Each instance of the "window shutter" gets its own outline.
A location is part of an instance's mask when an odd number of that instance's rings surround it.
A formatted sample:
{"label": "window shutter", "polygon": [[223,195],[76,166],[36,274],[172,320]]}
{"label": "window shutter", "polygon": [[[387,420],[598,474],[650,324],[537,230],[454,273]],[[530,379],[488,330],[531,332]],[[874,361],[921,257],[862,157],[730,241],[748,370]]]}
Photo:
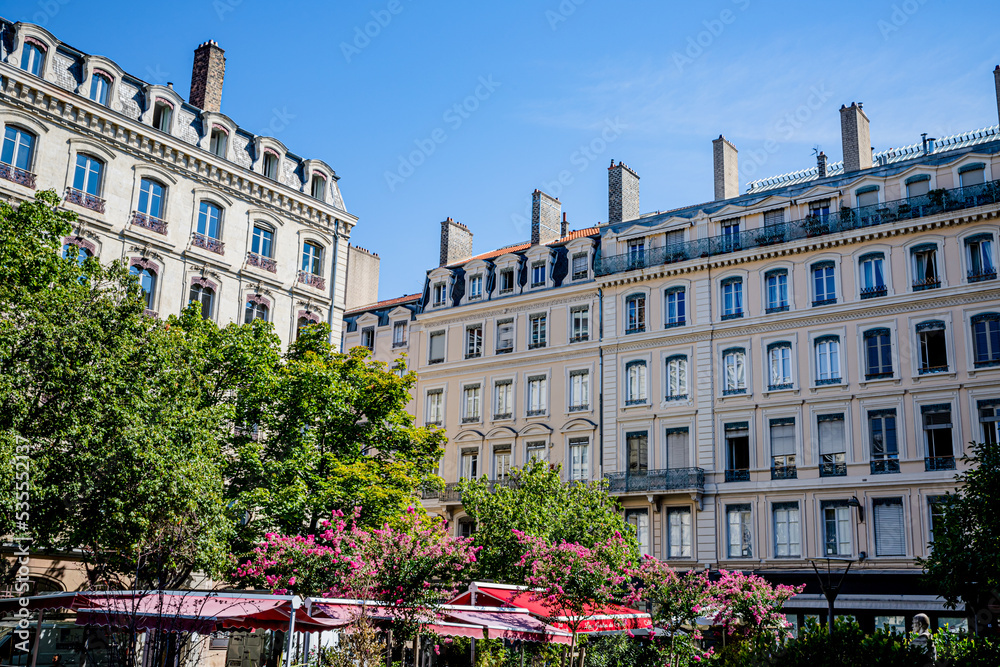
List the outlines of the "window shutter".
{"label": "window shutter", "polygon": [[842,415],[822,415],[818,418],[819,442],[819,448],[820,454],[831,454],[844,453],[846,449],[845,444],[845,423]]}
{"label": "window shutter", "polygon": [[784,455],[790,455],[795,453],[795,428],[794,421],[788,422],[788,420],[771,420],[771,447],[773,456]]}
{"label": "window shutter", "polygon": [[905,556],[904,525],[904,512],[901,498],[874,500],[876,556]]}
{"label": "window shutter", "polygon": [[445,335],[442,333],[435,333],[430,336],[430,359],[435,360],[444,358],[445,348]]}
{"label": "window shutter", "polygon": [[690,467],[689,444],[689,432],[687,428],[679,428],[667,430],[667,467],[672,469]]}
{"label": "window shutter", "polygon": [[665,245],[668,246],[683,243],[684,241],[684,235],[683,230],[674,230],[666,232]]}
{"label": "window shutter", "polygon": [[775,210],[764,212],[764,222],[765,226],[777,225],[784,223],[784,209]]}
{"label": "window shutter", "polygon": [[578,254],[573,257],[572,264],[572,270],[574,275],[586,274],[588,270],[587,263],[587,254]]}
{"label": "window shutter", "polygon": [[514,326],[512,321],[507,322],[502,322],[498,324],[498,341],[497,348],[500,349],[513,348]]}

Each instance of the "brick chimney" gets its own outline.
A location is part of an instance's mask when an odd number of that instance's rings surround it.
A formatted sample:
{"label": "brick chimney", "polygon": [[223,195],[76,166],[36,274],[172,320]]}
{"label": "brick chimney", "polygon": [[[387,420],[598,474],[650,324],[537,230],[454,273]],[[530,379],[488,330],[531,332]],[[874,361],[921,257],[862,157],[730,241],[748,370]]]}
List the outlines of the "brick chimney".
{"label": "brick chimney", "polygon": [[997,102],[998,118],[1000,120],[1000,65],[997,65],[994,71],[995,85]]}
{"label": "brick chimney", "polygon": [[616,164],[613,159],[609,168],[609,223],[615,223],[640,218],[639,197],[639,176],[633,170],[623,163]]}
{"label": "brick chimney", "polygon": [[827,157],[823,151],[820,151],[817,156],[818,178],[825,178],[827,175]]}
{"label": "brick chimney", "polygon": [[532,194],[532,232],[531,241],[532,245],[547,244],[560,238],[560,227],[561,201],[537,189]]}
{"label": "brick chimney", "polygon": [[872,167],[872,151],[869,124],[869,120],[863,110],[862,104],[854,103],[849,107],[843,105],[840,110],[842,131],[842,141],[844,160],[844,172],[849,173]]}
{"label": "brick chimney", "polygon": [[222,92],[225,70],[225,59],[224,52],[213,39],[200,45],[196,48],[194,58],[189,103],[205,111],[220,112]]}
{"label": "brick chimney", "polygon": [[441,223],[440,252],[440,261],[439,266],[446,266],[468,258],[472,256],[473,234],[466,226],[449,217]]}
{"label": "brick chimney", "polygon": [[569,229],[569,225],[567,219],[567,215],[564,211],[562,214],[562,219],[560,229],[560,237],[564,238],[568,235]]}
{"label": "brick chimney", "polygon": [[738,152],[734,145],[721,135],[713,142],[714,184],[714,196],[716,201],[725,200],[739,196]]}

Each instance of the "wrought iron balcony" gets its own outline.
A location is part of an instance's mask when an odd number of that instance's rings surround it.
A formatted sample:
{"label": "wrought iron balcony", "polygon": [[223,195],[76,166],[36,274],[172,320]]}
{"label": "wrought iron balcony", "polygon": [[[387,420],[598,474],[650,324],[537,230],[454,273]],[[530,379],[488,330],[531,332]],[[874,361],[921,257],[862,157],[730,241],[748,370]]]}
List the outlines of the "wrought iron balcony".
{"label": "wrought iron balcony", "polygon": [[956,465],[954,456],[939,456],[935,457],[925,457],[925,471],[955,470]]}
{"label": "wrought iron balcony", "polygon": [[320,290],[325,290],[325,279],[321,276],[311,273],[307,271],[299,270],[297,278],[298,282]]}
{"label": "wrought iron balcony", "polygon": [[105,200],[95,195],[90,194],[74,188],[67,188],[65,199],[66,202],[75,204],[89,209],[99,213],[105,213]]}
{"label": "wrought iron balcony", "polygon": [[847,476],[847,468],[846,463],[824,462],[819,464],[819,471],[820,477],[826,477]]}
{"label": "wrought iron balcony", "polygon": [[866,299],[875,298],[885,296],[887,295],[887,287],[884,285],[877,285],[875,286],[867,287],[860,289],[860,299]]}
{"label": "wrought iron balcony", "polygon": [[28,171],[9,164],[0,163],[0,177],[5,179],[32,189],[36,188],[36,175]]}
{"label": "wrought iron balcony", "polygon": [[605,473],[605,478],[609,481],[609,493],[623,493],[678,490],[700,490],[704,489],[705,475],[704,469],[698,468],[671,468],[667,469],[613,473]]}
{"label": "wrought iron balcony", "polygon": [[276,260],[248,250],[247,261],[247,265],[261,269],[272,273],[276,273]]}
{"label": "wrought iron balcony", "polygon": [[945,373],[949,371],[949,367],[946,363],[945,365],[935,366],[922,366],[918,369],[918,373],[922,375],[940,373]]}
{"label": "wrought iron balcony", "polygon": [[725,472],[725,482],[731,482],[750,481],[750,473],[748,469],[727,469]]}
{"label": "wrought iron balcony", "polygon": [[743,231],[737,234],[722,235],[654,248],[647,248],[641,253],[628,253],[603,257],[599,253],[594,265],[597,277],[724,254],[806,238],[842,232],[904,220],[917,219],[941,213],[990,204],[1000,203],[1000,181],[992,181],[980,185],[936,191],[925,195],[853,209],[843,208],[839,212],[824,216],[808,216],[802,219]]}
{"label": "wrought iron balcony", "polygon": [[774,480],[793,479],[797,479],[797,469],[795,465],[787,465],[785,466],[776,466],[771,468],[771,479]]}
{"label": "wrought iron balcony", "polygon": [[900,472],[899,459],[874,459],[870,463],[871,474],[892,474]]}
{"label": "wrought iron balcony", "polygon": [[920,279],[914,281],[912,285],[914,291],[920,291],[939,288],[941,284],[940,278],[936,277],[932,277],[928,278]]}
{"label": "wrought iron balcony", "polygon": [[408,341],[404,340],[400,341],[393,341],[392,346],[393,349],[404,347],[408,346]]}
{"label": "wrought iron balcony", "polygon": [[971,283],[998,279],[996,270],[970,270],[968,273],[968,281]]}
{"label": "wrought iron balcony", "polygon": [[192,233],[192,245],[220,255],[224,255],[224,243],[220,240],[197,232]]}
{"label": "wrought iron balcony", "polygon": [[138,211],[133,211],[130,220],[131,225],[143,228],[162,235],[167,235],[167,222],[163,220]]}

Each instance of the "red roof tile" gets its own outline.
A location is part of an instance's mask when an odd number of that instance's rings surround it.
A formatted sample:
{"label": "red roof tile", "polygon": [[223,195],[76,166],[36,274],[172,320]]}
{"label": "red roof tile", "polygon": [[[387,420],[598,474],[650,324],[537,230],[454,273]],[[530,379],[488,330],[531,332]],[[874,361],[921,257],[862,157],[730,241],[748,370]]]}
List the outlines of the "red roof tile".
{"label": "red roof tile", "polygon": [[[462,266],[472,261],[490,259],[510,253],[519,252],[529,249],[531,246],[531,242],[524,242],[477,255],[448,265],[449,268]],[[593,235],[599,232],[599,227],[592,227],[579,230],[575,230],[570,232],[564,237],[551,242],[545,245],[553,246],[579,238]]]}
{"label": "red roof tile", "polygon": [[422,296],[421,292],[416,294],[409,295],[381,301],[356,308],[345,312],[345,316],[361,312],[418,301]]}

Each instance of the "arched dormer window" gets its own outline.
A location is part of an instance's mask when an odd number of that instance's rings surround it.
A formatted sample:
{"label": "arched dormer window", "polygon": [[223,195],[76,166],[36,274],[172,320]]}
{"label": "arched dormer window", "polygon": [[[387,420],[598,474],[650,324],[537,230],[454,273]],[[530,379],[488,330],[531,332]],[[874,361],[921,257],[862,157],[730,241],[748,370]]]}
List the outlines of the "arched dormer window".
{"label": "arched dormer window", "polygon": [[152,123],[153,127],[165,133],[171,133],[171,123],[173,115],[173,104],[169,101],[159,97],[154,104],[153,116]]}
{"label": "arched dormer window", "polygon": [[263,155],[262,168],[262,172],[264,176],[272,180],[278,180],[279,157],[276,153],[266,148]]}
{"label": "arched dormer window", "polygon": [[326,195],[326,178],[322,175],[318,173],[312,175],[310,191],[312,197],[321,201],[325,201]]}
{"label": "arched dormer window", "polygon": [[94,71],[91,77],[89,98],[94,101],[103,106],[107,106],[109,100],[112,80],[110,76],[102,71]]}
{"label": "arched dormer window", "polygon": [[221,158],[227,158],[227,154],[229,134],[226,129],[219,125],[213,125],[210,135],[210,152],[215,155]]}
{"label": "arched dormer window", "polygon": [[41,77],[43,72],[45,55],[47,48],[40,42],[30,38],[26,40],[22,50],[21,64],[21,69],[37,77]]}

